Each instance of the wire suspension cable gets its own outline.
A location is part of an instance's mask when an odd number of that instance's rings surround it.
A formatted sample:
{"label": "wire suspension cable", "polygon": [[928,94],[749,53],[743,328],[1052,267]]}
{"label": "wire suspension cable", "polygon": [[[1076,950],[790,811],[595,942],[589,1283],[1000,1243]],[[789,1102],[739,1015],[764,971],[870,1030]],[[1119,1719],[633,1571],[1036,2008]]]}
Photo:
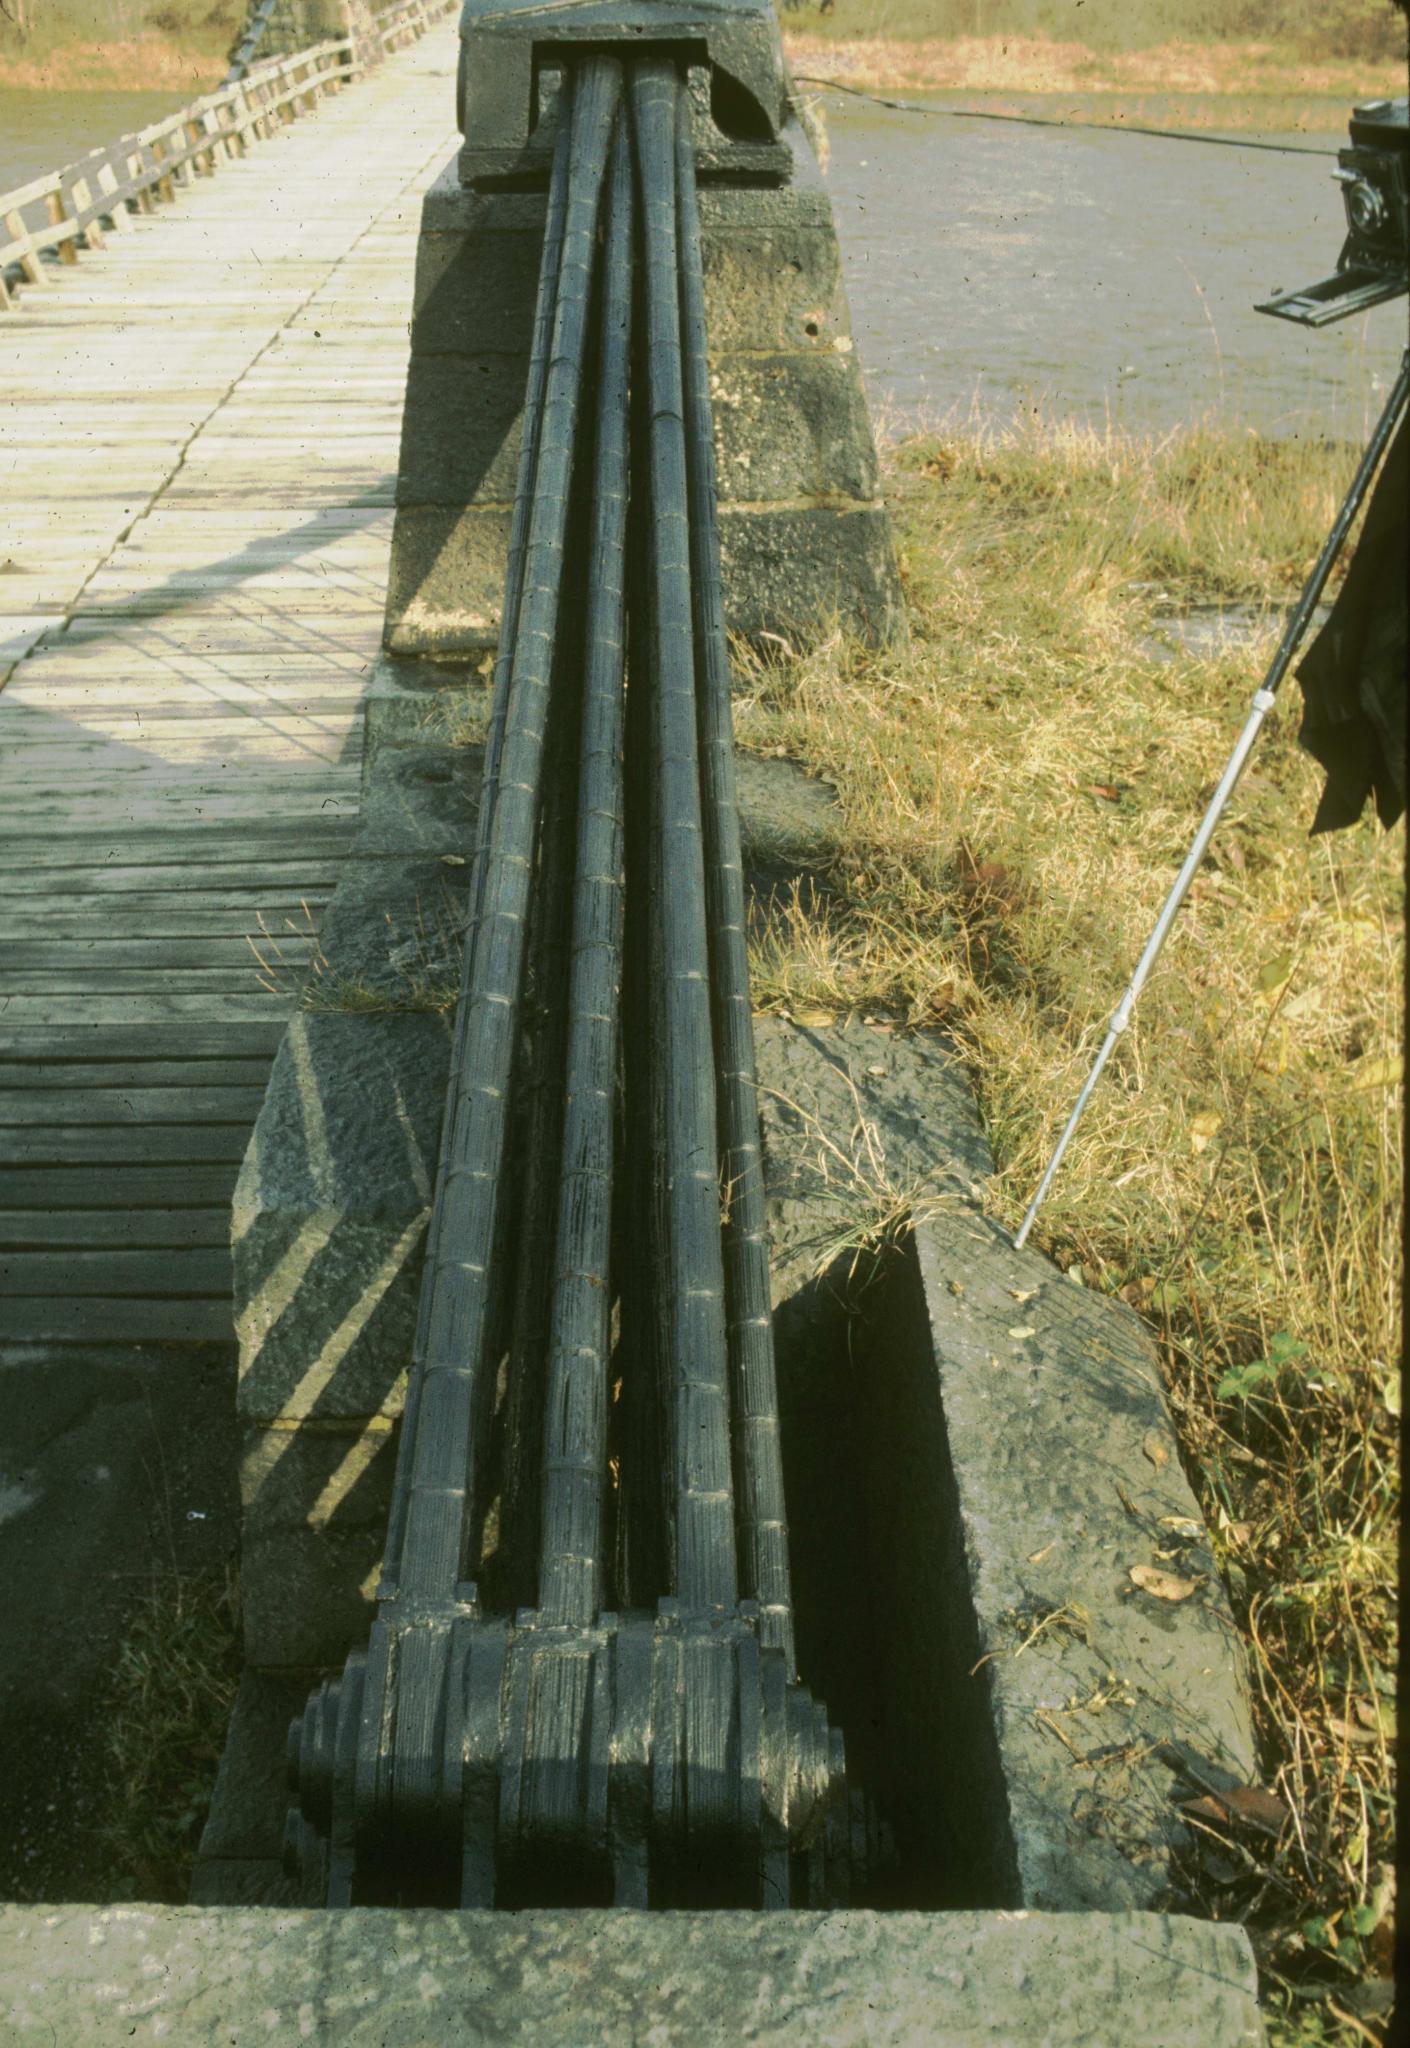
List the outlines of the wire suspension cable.
{"label": "wire suspension cable", "polygon": [[1208,134],[1130,123],[1114,123],[1007,113],[995,110],[945,108],[892,98],[833,79],[794,73],[795,81],[867,101],[887,109],[934,118],[993,122],[1044,128],[1085,130],[1120,135],[1135,135],[1207,145],[1330,158],[1337,152],[1295,145],[1274,143],[1257,138]]}

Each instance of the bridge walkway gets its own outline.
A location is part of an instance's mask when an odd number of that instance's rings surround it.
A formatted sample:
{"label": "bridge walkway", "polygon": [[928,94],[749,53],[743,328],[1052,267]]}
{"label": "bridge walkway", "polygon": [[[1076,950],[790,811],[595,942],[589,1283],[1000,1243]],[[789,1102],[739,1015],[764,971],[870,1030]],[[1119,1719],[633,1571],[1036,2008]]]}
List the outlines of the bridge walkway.
{"label": "bridge walkway", "polygon": [[65,270],[0,321],[0,1341],[185,1341],[230,1337],[229,1199],[272,1058],[357,814],[364,681],[380,639],[420,192],[453,149],[454,16],[359,83]]}

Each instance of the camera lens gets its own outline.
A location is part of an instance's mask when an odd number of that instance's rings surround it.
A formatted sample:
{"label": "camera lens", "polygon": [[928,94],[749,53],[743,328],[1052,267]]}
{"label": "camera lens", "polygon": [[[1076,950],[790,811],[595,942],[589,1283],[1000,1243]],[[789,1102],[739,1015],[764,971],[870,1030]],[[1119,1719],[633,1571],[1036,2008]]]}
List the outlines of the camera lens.
{"label": "camera lens", "polygon": [[1386,218],[1385,203],[1379,191],[1365,179],[1358,179],[1344,187],[1346,211],[1351,227],[1360,234],[1372,234],[1384,225]]}

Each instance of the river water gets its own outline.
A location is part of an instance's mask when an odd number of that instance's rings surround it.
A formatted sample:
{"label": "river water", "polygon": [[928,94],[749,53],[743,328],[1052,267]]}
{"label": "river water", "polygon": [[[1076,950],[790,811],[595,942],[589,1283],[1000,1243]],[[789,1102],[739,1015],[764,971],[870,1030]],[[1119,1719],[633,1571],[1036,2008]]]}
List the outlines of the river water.
{"label": "river water", "polygon": [[1332,136],[1274,138],[1328,154],[1285,154],[1093,130],[1064,130],[910,115],[831,95],[824,101],[830,153],[827,181],[840,236],[854,328],[874,412],[897,426],[977,403],[987,416],[1002,418],[1035,401],[1051,414],[1160,431],[1213,412],[1271,434],[1317,432],[1362,439],[1393,379],[1405,337],[1405,300],[1314,333],[1252,311],[1252,301],[1331,273],[1344,235]]}
{"label": "river water", "polygon": [[[1330,175],[1337,137],[1283,138],[1326,154],[1281,154],[1093,130],[1040,128],[904,114],[833,94],[824,98],[830,153],[827,181],[837,220],[854,323],[873,407],[884,424],[898,427],[972,405],[999,419],[1032,402],[1055,414],[1161,431],[1214,411],[1265,432],[1363,437],[1394,373],[1404,335],[1404,301],[1315,334],[1252,312],[1252,300],[1330,272],[1342,240],[1342,205]],[[169,92],[59,93],[0,89],[0,192],[181,106],[183,95]]]}
{"label": "river water", "polygon": [[61,91],[0,87],[0,193],[71,163],[91,149],[111,142],[179,109],[193,97],[192,91]]}

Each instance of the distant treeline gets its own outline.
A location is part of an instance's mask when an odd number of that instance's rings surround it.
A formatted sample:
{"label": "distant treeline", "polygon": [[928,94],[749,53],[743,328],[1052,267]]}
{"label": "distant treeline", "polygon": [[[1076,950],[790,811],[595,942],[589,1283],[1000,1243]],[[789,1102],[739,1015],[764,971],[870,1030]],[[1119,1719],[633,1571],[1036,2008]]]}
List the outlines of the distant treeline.
{"label": "distant treeline", "polygon": [[1272,43],[1313,56],[1389,58],[1405,50],[1406,29],[1401,0],[779,0],[785,20],[842,37],[872,35],[904,38],[1039,37],[1080,44],[1099,51],[1135,50],[1179,41]]}

